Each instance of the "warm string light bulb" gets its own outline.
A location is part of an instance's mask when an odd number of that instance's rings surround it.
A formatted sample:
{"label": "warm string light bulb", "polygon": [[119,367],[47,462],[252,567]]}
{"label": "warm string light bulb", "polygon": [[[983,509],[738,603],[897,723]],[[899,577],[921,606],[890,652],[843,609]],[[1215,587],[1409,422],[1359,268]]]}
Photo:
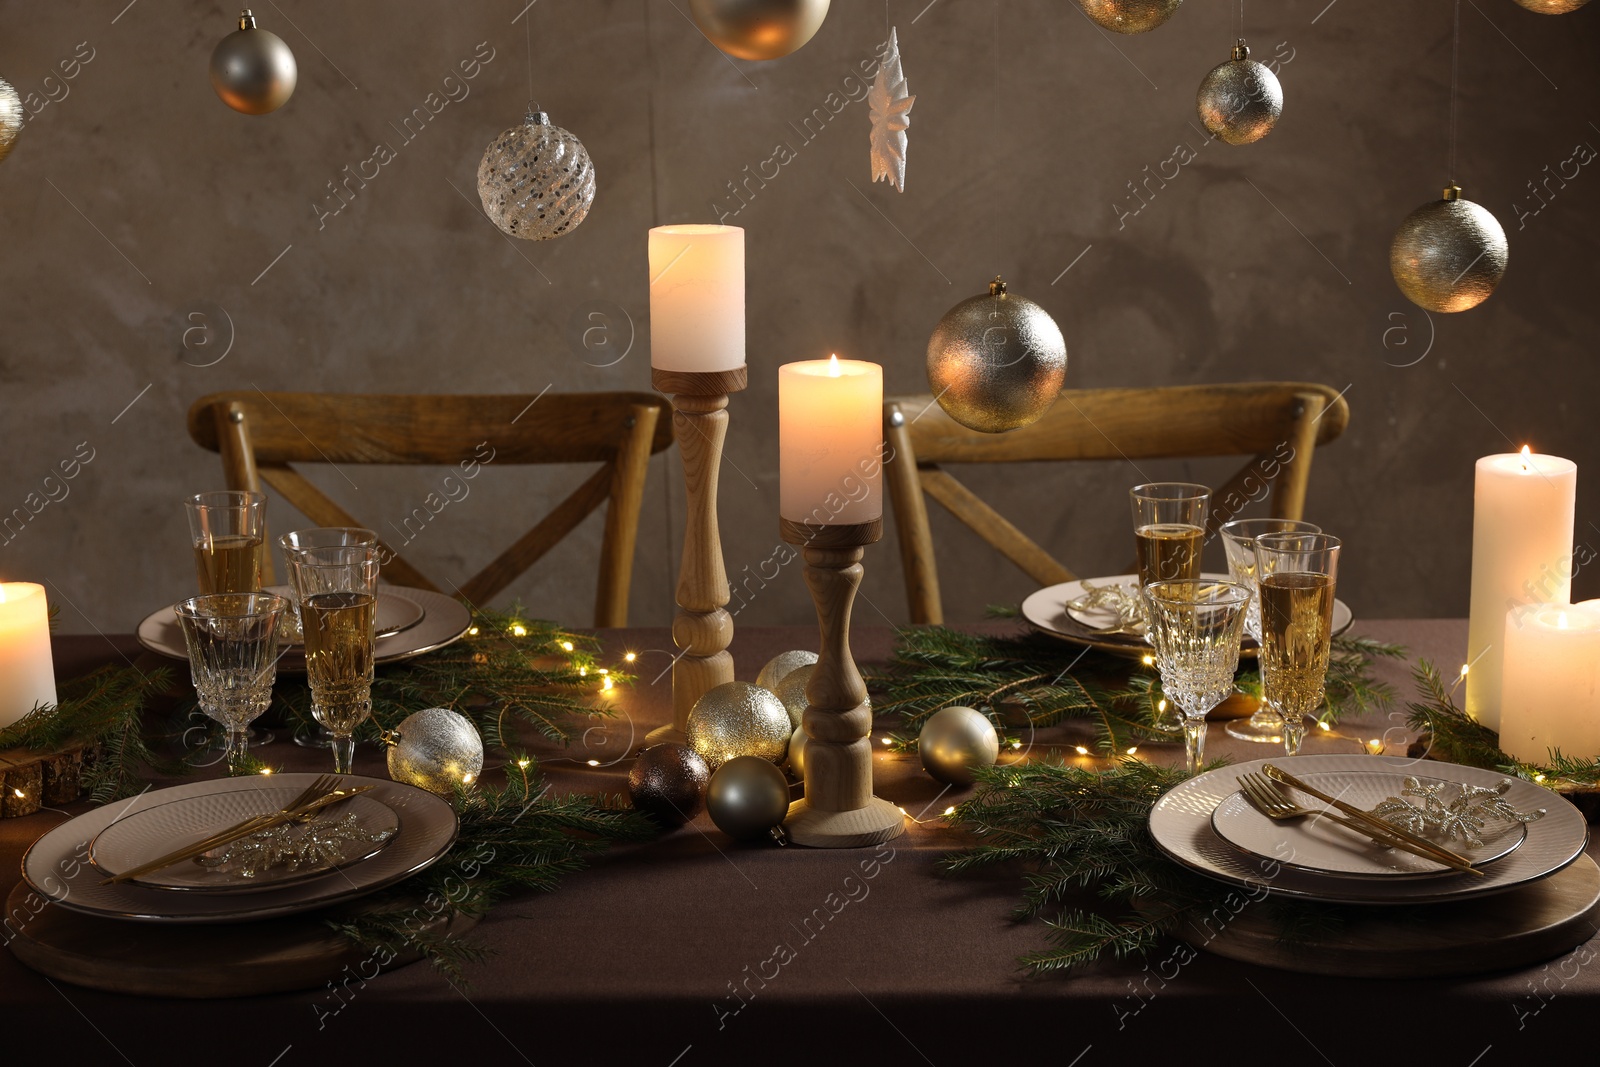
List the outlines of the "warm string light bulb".
{"label": "warm string light bulb", "polygon": [[[527,632],[526,628],[520,624],[516,624],[511,627],[511,632],[514,636],[521,637],[526,636]],[[570,646],[568,650],[570,651]]]}

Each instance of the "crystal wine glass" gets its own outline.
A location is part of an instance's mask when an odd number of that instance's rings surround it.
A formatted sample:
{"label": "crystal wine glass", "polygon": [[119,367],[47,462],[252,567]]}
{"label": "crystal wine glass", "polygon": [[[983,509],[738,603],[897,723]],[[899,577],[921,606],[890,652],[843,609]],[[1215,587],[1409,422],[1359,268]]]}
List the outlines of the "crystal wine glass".
{"label": "crystal wine glass", "polygon": [[331,732],[336,773],[350,773],[354,747],[353,731],[370,716],[374,664],[376,588],[379,566],[377,546],[338,546],[303,550],[290,559],[292,579],[300,600],[305,655],[315,718]]}
{"label": "crystal wine glass", "polygon": [[1204,757],[1207,713],[1234,692],[1234,677],[1239,658],[1245,611],[1251,591],[1240,583],[1198,579],[1176,579],[1150,583],[1144,589],[1149,636],[1153,646],[1165,696],[1182,710],[1186,747],[1186,768],[1194,774]]}
{"label": "crystal wine glass", "polygon": [[[335,547],[379,546],[379,537],[373,530],[357,527],[316,527],[287,532],[277,539],[284,561],[289,587],[290,611],[286,612],[282,626],[284,639],[296,642],[303,642],[299,598],[293,581],[293,561],[307,550]],[[319,723],[307,728],[298,725],[293,733],[293,741],[302,747],[329,748],[334,735]]]}
{"label": "crystal wine glass", "polygon": [[1140,587],[1144,587],[1155,581],[1174,579],[1198,579],[1201,572],[1201,556],[1210,501],[1210,489],[1204,485],[1182,482],[1159,482],[1139,485],[1129,491],[1135,532]]}
{"label": "crystal wine glass", "polygon": [[263,566],[263,545],[265,533],[265,497],[262,493],[246,491],[213,491],[190,495],[185,502],[191,531],[191,541],[196,563],[198,589],[201,594],[247,593],[260,590]]}
{"label": "crystal wine glass", "polygon": [[174,606],[188,651],[192,678],[202,711],[229,731],[226,757],[229,774],[245,773],[249,724],[270,706],[278,653],[278,622],[288,605],[286,599],[270,593],[211,594],[187,599]]}
{"label": "crystal wine glass", "polygon": [[[1245,620],[1245,632],[1259,645],[1261,639],[1259,598],[1256,576],[1255,538],[1270,533],[1292,532],[1305,533],[1320,533],[1320,527],[1301,520],[1274,518],[1248,518],[1230,521],[1219,528],[1232,580],[1248,587],[1252,593]],[[1282,718],[1264,702],[1248,720],[1230,722],[1225,729],[1230,736],[1243,740],[1261,743],[1279,743],[1282,739]]]}
{"label": "crystal wine glass", "polygon": [[1256,537],[1257,574],[1261,607],[1261,647],[1259,660],[1264,700],[1282,719],[1286,754],[1297,754],[1306,734],[1306,717],[1313,714],[1323,701],[1331,646],[1332,618],[1341,541],[1324,533],[1269,533]]}

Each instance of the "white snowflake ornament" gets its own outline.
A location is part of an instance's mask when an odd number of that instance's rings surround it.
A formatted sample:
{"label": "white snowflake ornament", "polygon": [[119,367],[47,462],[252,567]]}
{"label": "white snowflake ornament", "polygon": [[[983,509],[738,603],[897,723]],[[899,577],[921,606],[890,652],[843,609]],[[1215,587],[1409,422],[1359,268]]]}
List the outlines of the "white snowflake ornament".
{"label": "white snowflake ornament", "polygon": [[[1490,818],[1507,822],[1528,823],[1543,817],[1547,810],[1541,808],[1531,812],[1518,812],[1503,797],[1512,784],[1510,779],[1503,779],[1494,786],[1484,787],[1444,782],[1424,786],[1417,777],[1406,776],[1401,795],[1420,798],[1423,802],[1420,807],[1399,797],[1388,797],[1372,809],[1372,814],[1407,832],[1420,835],[1431,832],[1447,841],[1459,838],[1469,848],[1484,847],[1480,832]],[[1447,788],[1459,788],[1459,794],[1447,802],[1442,795]]]}
{"label": "white snowflake ornament", "polygon": [[870,134],[872,178],[874,182],[887,180],[899,191],[904,191],[909,113],[916,98],[909,94],[899,51],[896,31],[891,29],[887,54],[881,63],[868,97],[872,129]]}

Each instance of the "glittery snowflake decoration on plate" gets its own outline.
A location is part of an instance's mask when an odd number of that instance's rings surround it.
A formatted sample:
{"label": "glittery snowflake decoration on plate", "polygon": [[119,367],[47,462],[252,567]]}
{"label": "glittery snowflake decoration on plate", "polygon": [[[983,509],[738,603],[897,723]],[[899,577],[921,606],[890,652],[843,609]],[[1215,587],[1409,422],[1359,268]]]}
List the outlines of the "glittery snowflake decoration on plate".
{"label": "glittery snowflake decoration on plate", "polygon": [[888,180],[898,191],[904,191],[909,113],[917,97],[909,94],[899,52],[896,32],[892,28],[887,52],[880,65],[868,97],[872,129],[870,137],[872,181]]}
{"label": "glittery snowflake decoration on plate", "polygon": [[[1440,781],[1426,786],[1417,777],[1405,776],[1401,797],[1389,797],[1374,807],[1371,813],[1412,834],[1431,834],[1447,841],[1459,838],[1469,848],[1484,847],[1480,832],[1490,819],[1511,823],[1529,823],[1544,817],[1546,809],[1541,808],[1531,812],[1519,812],[1503,798],[1513,783],[1505,778],[1493,786],[1484,787]],[[1444,794],[1448,789],[1459,789],[1459,794],[1447,801]],[[1420,805],[1407,801],[1403,797],[1420,798]]]}
{"label": "glittery snowflake decoration on plate", "polygon": [[295,872],[305,868],[330,867],[343,863],[391,837],[393,831],[364,829],[358,815],[351,814],[337,822],[315,821],[304,827],[291,823],[258,833],[237,841],[219,853],[208,853],[196,859],[201,865],[250,880],[281,865]]}

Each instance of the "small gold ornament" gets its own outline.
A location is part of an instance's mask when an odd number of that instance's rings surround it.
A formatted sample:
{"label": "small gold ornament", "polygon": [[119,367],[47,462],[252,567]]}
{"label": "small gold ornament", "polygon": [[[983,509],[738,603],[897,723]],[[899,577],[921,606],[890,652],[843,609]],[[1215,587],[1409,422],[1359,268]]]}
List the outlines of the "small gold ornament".
{"label": "small gold ornament", "polygon": [[689,7],[695,24],[713,44],[728,55],[744,60],[769,60],[785,57],[808,43],[820,28],[829,10],[830,0],[689,0]]}
{"label": "small gold ornament", "polygon": [[482,769],[483,753],[481,738],[470,720],[456,712],[441,708],[430,708],[411,715],[383,739],[389,744],[387,760],[390,777],[395,781],[416,786],[444,796],[451,795],[458,784],[469,785],[476,781]]}
{"label": "small gold ornament", "polygon": [[772,762],[753,756],[738,756],[726,762],[712,774],[707,791],[706,808],[716,826],[735,840],[751,840],[773,832],[786,817],[789,804],[789,786],[782,772]]}
{"label": "small gold ornament", "polygon": [[628,776],[629,795],[634,807],[666,828],[679,826],[691,819],[701,810],[710,773],[705,761],[686,745],[669,742],[652,746],[638,754]]}
{"label": "small gold ornament", "polygon": [[714,771],[724,763],[739,756],[756,756],[775,764],[783,761],[793,727],[781,701],[767,690],[748,682],[734,681],[715,686],[698,699],[688,715],[686,730],[688,744]]}
{"label": "small gold ornament", "polygon": [[791,650],[780,654],[768,661],[758,674],[755,684],[776,693],[778,684],[790,673],[800,667],[815,664],[819,658],[817,653],[803,650]]}
{"label": "small gold ornament", "polygon": [[1166,22],[1181,6],[1182,0],[1078,0],[1080,6],[1095,23],[1103,28],[1124,34],[1138,34],[1157,28]]}
{"label": "small gold ornament", "polygon": [[1584,6],[1589,0],[1515,0],[1519,5],[1531,11],[1542,14],[1555,15],[1570,13]]}
{"label": "small gold ornament", "polygon": [[1067,367],[1067,350],[1060,329],[1050,315],[1038,304],[1009,292],[1006,283],[998,277],[989,285],[989,293],[964,300],[949,310],[938,323],[927,345],[927,371],[931,389],[943,410],[962,425],[981,432],[998,433],[1020,428],[1038,420],[1058,398]]}
{"label": "small gold ornament", "polygon": [[1443,198],[1414,210],[1400,225],[1390,247],[1390,267],[1397,284],[1408,300],[1430,311],[1455,312],[1469,310],[1486,300],[1494,291],[1506,271],[1509,253],[1506,235],[1494,215],[1478,204],[1461,198],[1461,189],[1453,184],[1444,190]]}
{"label": "small gold ornament", "polygon": [[297,85],[297,65],[290,47],[273,32],[256,28],[254,15],[247,9],[241,12],[238,30],[224,38],[214,49],[210,63],[210,74],[213,87],[222,101],[235,110],[248,115],[264,115],[276,110],[289,100]]}
{"label": "small gold ornament", "polygon": [[801,727],[804,714],[809,705],[805,690],[811,677],[815,672],[815,663],[798,667],[784,676],[773,691],[784,707],[792,727]]}
{"label": "small gold ornament", "polygon": [[1249,58],[1249,49],[1241,37],[1230,59],[1211,70],[1201,84],[1197,98],[1198,114],[1206,129],[1227,143],[1237,145],[1253,143],[1270,133],[1282,112],[1283,97],[1280,82],[1268,67]]}
{"label": "small gold ornament", "polygon": [[25,117],[22,101],[16,89],[0,77],[0,160],[4,160],[9,154],[22,127]]}
{"label": "small gold ornament", "polygon": [[998,756],[999,740],[997,732],[987,717],[970,707],[954,706],[941,709],[926,720],[919,735],[918,750],[924,768],[936,779],[953,785],[968,785],[973,783],[973,769],[993,766]]}
{"label": "small gold ornament", "polygon": [[803,783],[805,774],[805,759],[806,749],[809,739],[803,726],[797,726],[790,739],[786,760],[786,764],[793,775]]}

